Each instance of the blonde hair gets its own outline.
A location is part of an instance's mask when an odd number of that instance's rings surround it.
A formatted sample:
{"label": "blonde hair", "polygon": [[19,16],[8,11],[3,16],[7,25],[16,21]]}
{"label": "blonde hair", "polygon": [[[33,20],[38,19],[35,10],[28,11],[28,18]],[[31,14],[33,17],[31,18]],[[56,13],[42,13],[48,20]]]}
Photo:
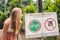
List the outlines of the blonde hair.
{"label": "blonde hair", "polygon": [[12,13],[11,17],[12,15],[11,20],[12,18],[11,22],[11,26],[14,30],[14,34],[16,34],[17,30],[18,32],[21,26],[19,20],[20,19],[16,16],[19,14],[16,13],[22,13],[21,9],[16,7],[16,9],[15,7],[12,11]]}

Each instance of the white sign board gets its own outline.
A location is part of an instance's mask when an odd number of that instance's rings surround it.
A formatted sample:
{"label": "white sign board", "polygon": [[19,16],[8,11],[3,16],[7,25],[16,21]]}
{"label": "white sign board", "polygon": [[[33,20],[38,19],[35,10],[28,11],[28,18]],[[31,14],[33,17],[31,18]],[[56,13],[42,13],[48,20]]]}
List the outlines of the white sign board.
{"label": "white sign board", "polygon": [[41,37],[54,36],[59,35],[58,24],[57,17],[57,13],[55,12],[51,12],[47,13],[36,13],[26,14],[25,17],[25,28],[26,38],[34,38]]}

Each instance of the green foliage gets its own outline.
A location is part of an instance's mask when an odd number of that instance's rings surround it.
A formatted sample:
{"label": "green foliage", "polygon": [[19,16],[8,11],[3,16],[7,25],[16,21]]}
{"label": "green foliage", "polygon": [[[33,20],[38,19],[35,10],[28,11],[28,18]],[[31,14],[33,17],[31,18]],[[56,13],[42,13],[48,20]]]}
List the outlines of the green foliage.
{"label": "green foliage", "polygon": [[45,40],[57,40],[57,36],[53,36],[53,38],[51,35],[50,37],[46,37]]}
{"label": "green foliage", "polygon": [[0,12],[0,30],[3,26],[3,23],[6,18],[8,17],[7,14],[1,11]]}
{"label": "green foliage", "polygon": [[60,0],[55,0],[55,5],[57,6],[58,10],[57,12],[60,13]]}
{"label": "green foliage", "polygon": [[[0,10],[3,11],[4,11],[5,7],[4,9],[5,5],[4,1],[0,0]],[[1,1],[2,1],[2,2],[1,3]]]}
{"label": "green foliage", "polygon": [[49,8],[47,7],[51,5],[50,4],[51,0],[46,0],[41,3],[43,3],[42,7],[43,11],[42,9],[43,12],[47,10]]}
{"label": "green foliage", "polygon": [[12,0],[7,4],[10,5],[6,8],[11,11],[13,7],[16,7],[17,6],[17,2],[19,1],[16,0]]}
{"label": "green foliage", "polygon": [[29,0],[23,0],[23,5],[29,5],[30,4]]}
{"label": "green foliage", "polygon": [[60,17],[59,15],[58,22],[60,25]]}
{"label": "green foliage", "polygon": [[60,24],[58,24],[59,28],[59,32],[60,30]]}
{"label": "green foliage", "polygon": [[[59,0],[55,0],[53,3],[51,0],[47,0],[43,2],[43,13],[44,11],[49,12],[55,12],[60,13],[60,1]],[[50,2],[49,3],[49,1],[50,1]]]}
{"label": "green foliage", "polygon": [[8,4],[7,9],[11,11],[14,7],[18,7],[23,8],[22,1],[23,0],[17,0],[19,1],[15,0],[10,0],[10,2]]}
{"label": "green foliage", "polygon": [[36,13],[37,11],[36,5],[35,7],[33,4],[29,4],[31,5],[27,5],[25,9],[25,13]]}

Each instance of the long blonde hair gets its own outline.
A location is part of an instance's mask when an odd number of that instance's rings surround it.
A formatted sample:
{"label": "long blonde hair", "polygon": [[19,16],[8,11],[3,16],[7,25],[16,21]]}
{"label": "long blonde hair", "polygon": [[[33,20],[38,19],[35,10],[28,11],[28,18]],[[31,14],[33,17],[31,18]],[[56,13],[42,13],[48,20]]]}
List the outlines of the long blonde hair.
{"label": "long blonde hair", "polygon": [[11,22],[11,26],[14,30],[14,35],[18,30],[19,32],[19,30],[21,26],[20,21],[19,23],[19,18],[17,16],[18,14],[16,13],[22,13],[21,9],[16,7],[16,9],[15,7],[12,11],[11,20],[12,18]]}

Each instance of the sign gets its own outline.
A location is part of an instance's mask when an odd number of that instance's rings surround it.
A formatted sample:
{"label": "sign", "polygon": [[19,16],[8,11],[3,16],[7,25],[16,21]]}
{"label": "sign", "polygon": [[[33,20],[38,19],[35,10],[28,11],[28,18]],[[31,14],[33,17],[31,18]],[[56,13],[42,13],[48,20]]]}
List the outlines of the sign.
{"label": "sign", "polygon": [[37,13],[25,14],[25,32],[26,36],[25,34],[26,38],[34,38],[41,37],[54,36],[59,35],[58,25],[57,16],[56,12],[52,12],[46,13],[47,12],[43,13]]}
{"label": "sign", "polygon": [[36,32],[40,31],[41,27],[41,24],[39,20],[33,19],[35,20],[32,20],[30,21],[28,26],[30,31],[35,33]]}
{"label": "sign", "polygon": [[45,29],[49,31],[53,31],[56,27],[56,21],[52,18],[48,18],[45,22],[44,27],[45,25]]}

